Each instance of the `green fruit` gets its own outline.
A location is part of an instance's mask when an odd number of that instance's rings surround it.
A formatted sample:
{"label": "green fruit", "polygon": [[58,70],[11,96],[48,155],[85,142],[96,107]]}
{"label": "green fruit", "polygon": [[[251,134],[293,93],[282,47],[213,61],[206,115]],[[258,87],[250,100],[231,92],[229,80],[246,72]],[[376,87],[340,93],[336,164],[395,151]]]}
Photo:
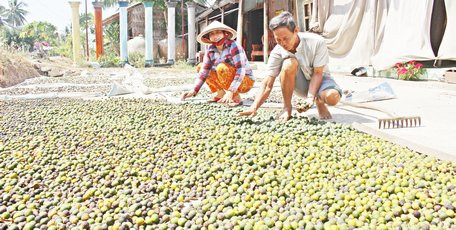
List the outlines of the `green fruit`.
{"label": "green fruit", "polygon": [[140,217],[139,216],[136,220],[136,224],[139,225],[144,225],[145,223],[145,222],[144,218]]}
{"label": "green fruit", "polygon": [[185,218],[179,218],[177,224],[182,227],[184,226],[187,221]]}
{"label": "green fruit", "polygon": [[29,222],[26,224],[25,225],[23,229],[26,230],[33,230],[35,227],[36,223],[34,222]]}
{"label": "green fruit", "polygon": [[326,122],[306,117],[298,117],[285,123],[274,121],[275,111],[260,110],[254,119],[232,116],[243,109],[203,103],[173,104],[158,100],[133,99],[82,100],[61,99],[0,101],[0,160],[0,215],[5,222],[23,228],[57,228],[61,227],[129,229],[133,228],[166,229],[238,228],[245,229],[329,229],[368,228],[391,229],[396,227],[425,226],[440,228],[451,228],[456,198],[454,191],[456,162],[438,160],[357,131],[350,126]]}

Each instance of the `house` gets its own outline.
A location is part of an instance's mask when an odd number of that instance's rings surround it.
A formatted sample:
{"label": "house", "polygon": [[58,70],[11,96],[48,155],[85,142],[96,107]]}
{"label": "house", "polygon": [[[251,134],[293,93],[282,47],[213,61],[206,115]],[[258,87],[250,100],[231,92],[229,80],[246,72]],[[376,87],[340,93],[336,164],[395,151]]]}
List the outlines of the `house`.
{"label": "house", "polygon": [[[139,2],[131,5],[127,8],[128,16],[128,40],[145,34],[145,9],[143,3]],[[154,6],[153,11],[153,15],[154,21],[153,26],[154,44],[156,44],[161,40],[167,38],[166,26],[166,22],[165,17],[164,10],[158,6]],[[103,26],[105,26],[115,22],[119,22],[119,12],[117,12],[103,20]]]}
{"label": "house", "polygon": [[[155,59],[160,58],[166,58],[167,54],[167,44],[166,39],[168,38],[167,25],[167,9],[157,5],[154,5],[153,10],[153,35],[154,53],[153,55]],[[145,8],[142,2],[132,4],[127,7],[128,17],[127,16],[128,26],[128,40],[135,39],[140,39],[144,44],[145,28]],[[119,12],[117,12],[103,20],[103,25],[105,26],[115,22],[119,22]],[[183,54],[177,57],[185,57],[186,54],[187,53],[179,50],[186,50],[186,43],[183,49],[178,45],[182,44],[180,42],[176,44],[177,48],[179,54]],[[206,7],[196,3],[196,8],[197,12],[204,11]],[[176,37],[183,37],[179,32]],[[139,46],[136,43],[135,46]],[[186,27],[186,24],[183,26]]]}
{"label": "house", "polygon": [[[310,31],[318,33],[324,37],[328,46],[331,67],[343,66],[347,68],[342,71],[350,70],[354,67],[365,66],[372,66],[377,70],[383,70],[392,67],[395,63],[413,60],[426,61],[438,65],[448,63],[444,66],[455,66],[456,56],[456,43],[452,42],[456,40],[456,33],[454,29],[456,24],[456,3],[448,0],[407,1],[391,0],[356,1],[346,0],[335,0],[331,1],[315,0],[276,1],[272,0],[224,0],[197,16],[198,32],[213,20],[218,20],[238,30],[238,36],[242,36],[242,43],[250,59],[257,58],[256,54],[252,56],[259,48],[263,51],[269,47],[263,46],[262,37],[267,29],[268,21],[273,17],[281,12],[286,10],[292,13],[302,31]],[[266,60],[267,52],[260,52]],[[243,9],[242,14],[238,14],[239,8]],[[274,39],[269,35],[269,40]],[[242,22],[238,23],[240,18]]]}
{"label": "house", "polygon": [[[264,47],[263,40],[265,31],[269,31],[267,38],[269,46],[274,45],[272,33],[268,30],[268,23],[270,19],[284,11],[288,11],[292,13],[295,19],[300,25],[301,31],[307,31],[309,27],[312,5],[312,0],[281,1],[271,0],[222,0],[216,4],[196,16],[197,26],[197,33],[203,30],[208,24],[214,20],[218,20],[231,27],[238,30],[238,36],[240,35],[242,40],[241,44],[244,48],[250,60],[259,58],[266,61],[268,53],[263,51],[267,48],[269,52],[273,47]],[[239,15],[240,4],[242,9],[242,16]],[[205,49],[199,44],[200,51]],[[237,23],[240,19],[243,23]],[[298,18],[303,19],[298,22]],[[298,14],[303,16],[298,17]],[[242,33],[239,32],[242,29]]]}

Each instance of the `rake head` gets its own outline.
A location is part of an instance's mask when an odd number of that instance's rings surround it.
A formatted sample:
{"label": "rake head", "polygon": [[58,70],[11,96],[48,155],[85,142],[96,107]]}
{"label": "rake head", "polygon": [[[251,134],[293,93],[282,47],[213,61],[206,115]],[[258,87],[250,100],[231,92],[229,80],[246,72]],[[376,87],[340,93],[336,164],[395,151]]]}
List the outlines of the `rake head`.
{"label": "rake head", "polygon": [[421,117],[417,116],[413,116],[415,117],[398,117],[390,118],[378,119],[379,129],[383,126],[384,130],[386,128],[401,128],[416,127],[421,126]]}

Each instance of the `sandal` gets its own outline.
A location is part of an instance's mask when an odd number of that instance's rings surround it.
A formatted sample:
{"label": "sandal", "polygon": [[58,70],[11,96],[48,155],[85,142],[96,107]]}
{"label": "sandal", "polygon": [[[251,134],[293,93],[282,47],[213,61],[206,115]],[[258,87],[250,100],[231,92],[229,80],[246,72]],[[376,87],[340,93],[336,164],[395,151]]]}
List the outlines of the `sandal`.
{"label": "sandal", "polygon": [[207,101],[209,103],[214,103],[219,101],[220,100],[222,99],[219,97],[215,97]]}
{"label": "sandal", "polygon": [[230,107],[234,107],[239,106],[243,104],[242,98],[240,97],[239,93],[235,93],[234,96],[233,101],[232,103],[228,103],[226,104]]}
{"label": "sandal", "polygon": [[232,103],[231,103],[226,104],[230,107],[235,107],[243,105],[243,101],[242,100],[236,101],[236,100]]}

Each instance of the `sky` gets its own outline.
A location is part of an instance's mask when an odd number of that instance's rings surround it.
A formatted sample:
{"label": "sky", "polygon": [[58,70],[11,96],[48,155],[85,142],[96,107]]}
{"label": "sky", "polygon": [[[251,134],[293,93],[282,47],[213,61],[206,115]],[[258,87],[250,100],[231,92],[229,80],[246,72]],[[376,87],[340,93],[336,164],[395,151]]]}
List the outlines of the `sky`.
{"label": "sky", "polygon": [[[66,26],[71,26],[71,8],[67,0],[20,0],[28,5],[25,9],[30,13],[26,16],[27,24],[36,21],[45,21],[50,23],[56,26],[59,32],[64,32]],[[116,11],[116,8],[109,9],[103,10],[103,18],[107,17]],[[92,4],[93,0],[87,0],[88,6],[88,13],[93,12],[93,6]],[[85,0],[81,0],[80,13],[85,13]],[[0,0],[0,4],[8,8],[8,0]]]}

